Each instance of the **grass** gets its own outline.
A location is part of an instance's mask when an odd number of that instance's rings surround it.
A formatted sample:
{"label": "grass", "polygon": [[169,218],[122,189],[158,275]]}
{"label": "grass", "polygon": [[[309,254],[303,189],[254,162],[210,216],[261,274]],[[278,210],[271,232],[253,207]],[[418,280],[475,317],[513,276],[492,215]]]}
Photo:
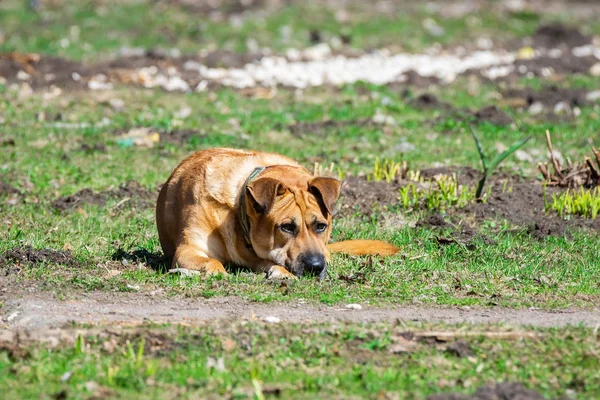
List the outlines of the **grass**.
{"label": "grass", "polygon": [[[91,332],[73,339],[72,344],[53,349],[35,345],[13,348],[12,353],[26,353],[25,357],[12,358],[10,352],[0,351],[0,387],[6,399],[44,396],[67,396],[71,398],[102,396],[125,398],[205,397],[211,395],[236,398],[350,398],[370,398],[393,397],[422,399],[428,395],[447,392],[472,393],[479,387],[495,382],[520,382],[550,398],[571,395],[584,398],[594,398],[600,395],[600,365],[597,333],[578,327],[516,331],[500,326],[470,326],[363,324],[293,324],[271,325],[250,321],[246,322],[189,328],[170,326],[104,332],[100,335]],[[417,338],[428,331],[443,331],[460,339],[464,333],[481,331],[482,335],[461,339],[466,354],[461,357],[446,349],[453,343]],[[484,336],[488,332],[505,332],[512,340],[498,340]],[[406,352],[393,353],[399,344],[407,348]]]}
{"label": "grass", "polygon": [[[584,232],[574,234],[573,240],[553,237],[539,243],[524,230],[493,220],[476,227],[476,237],[440,246],[437,236],[448,237],[475,222],[466,219],[443,233],[410,227],[418,215],[406,216],[408,225],[389,229],[379,223],[350,219],[337,221],[336,239],[364,237],[386,239],[402,247],[402,256],[377,262],[365,275],[366,282],[340,282],[340,278],[357,275],[369,260],[339,257],[333,261],[329,280],[321,284],[306,279],[283,290],[247,272],[217,281],[161,275],[148,268],[128,269],[108,279],[106,269],[124,269],[110,258],[117,250],[159,252],[153,209],[114,209],[119,199],[112,200],[104,207],[86,206],[71,212],[57,212],[50,204],[55,199],[88,187],[99,192],[134,179],[153,192],[179,161],[196,149],[218,146],[254,148],[286,154],[311,167],[315,161],[327,166],[332,162],[347,175],[370,172],[378,159],[398,159],[394,146],[402,140],[414,143],[417,149],[401,156],[414,171],[438,163],[477,167],[477,150],[472,144],[467,121],[453,119],[453,127],[434,125],[430,122],[438,112],[413,109],[402,97],[385,87],[369,86],[358,84],[336,91],[312,88],[299,97],[280,89],[272,100],[251,99],[226,88],[213,93],[181,94],[119,88],[104,94],[67,92],[57,99],[43,99],[38,95],[22,98],[7,88],[1,95],[0,108],[7,122],[2,128],[3,135],[16,141],[0,152],[3,180],[23,191],[22,202],[12,207],[5,198],[0,205],[6,230],[0,234],[0,253],[20,245],[57,249],[70,248],[86,269],[86,274],[55,266],[25,268],[17,280],[36,279],[42,286],[69,296],[69,290],[132,290],[126,286],[140,285],[142,291],[165,288],[168,293],[202,296],[236,295],[258,301],[269,301],[302,298],[331,304],[349,301],[385,304],[400,302],[463,305],[499,304],[522,307],[592,306],[600,294],[593,270],[598,254],[598,239]],[[563,154],[577,160],[587,152],[587,146],[581,146],[581,137],[600,128],[593,106],[586,106],[577,120],[551,126]],[[511,143],[529,133],[535,136],[523,150],[544,149],[545,121],[536,121],[515,127],[481,124],[477,127],[483,147],[490,149],[498,143]],[[118,146],[116,134],[141,125],[162,131],[195,130],[198,135],[182,143],[163,142],[151,149]],[[294,135],[287,126],[293,124],[331,120],[351,121],[371,118],[379,108],[394,118],[397,126],[345,125]],[[483,85],[470,101],[460,100],[462,108],[493,104],[488,96],[495,88]],[[511,157],[505,161],[506,170],[529,175],[535,165]],[[433,88],[443,101],[453,101],[465,82],[459,80],[453,88]],[[114,97],[123,98],[128,106],[122,111],[113,111],[104,101]],[[72,124],[85,123],[85,127],[66,129],[54,126],[55,114]],[[183,106],[195,110],[190,117],[179,121],[174,115]],[[82,145],[104,145],[107,152],[83,150]],[[392,216],[401,210],[400,192],[397,209],[387,210]],[[40,122],[38,112],[43,108],[48,118]],[[440,198],[429,209],[442,209]],[[103,118],[109,118],[109,125],[96,125]],[[463,190],[457,200],[471,193]],[[508,110],[517,119],[517,111]]]}
{"label": "grass", "polygon": [[[408,211],[423,208],[433,212],[443,212],[450,208],[461,208],[473,203],[477,200],[476,191],[472,188],[465,186],[459,184],[456,174],[451,176],[445,175],[434,176],[431,182],[425,184],[421,179],[420,183],[410,182],[399,189],[399,203],[401,208]],[[489,191],[484,195],[489,195]]]}
{"label": "grass", "polygon": [[[528,227],[493,217],[483,220],[456,210],[474,201],[475,193],[452,178],[432,182],[432,190],[418,192],[418,174],[408,175],[414,181],[386,208],[374,202],[371,217],[348,214],[334,223],[334,239],[369,238],[386,240],[400,247],[400,254],[390,258],[333,256],[327,280],[301,279],[294,282],[272,282],[246,271],[234,271],[226,277],[178,277],[152,269],[160,250],[152,207],[135,207],[119,198],[109,198],[104,206],[85,204],[63,212],[53,207],[53,200],[86,189],[105,192],[133,179],[153,193],[182,159],[198,149],[220,146],[252,148],[286,154],[307,166],[345,177],[368,174],[381,185],[394,180],[396,173],[450,165],[478,168],[479,158],[469,130],[473,125],[490,159],[509,145],[530,135],[532,139],[521,149],[529,158],[508,157],[502,164],[504,175],[535,178],[535,163],[546,159],[545,133],[548,129],[565,159],[582,160],[600,128],[597,104],[584,105],[578,118],[535,116],[500,102],[505,86],[463,77],[449,85],[402,89],[358,83],[338,88],[325,87],[296,91],[278,88],[271,99],[260,99],[223,87],[185,94],[118,86],[109,91],[66,91],[54,98],[39,90],[31,94],[0,83],[0,275],[5,286],[0,291],[0,314],[10,314],[19,296],[44,290],[59,300],[76,299],[84,292],[135,292],[166,300],[170,297],[235,297],[256,302],[358,304],[387,307],[402,304],[478,307],[594,308],[600,300],[600,244],[596,231],[578,230],[559,236],[535,237]],[[520,382],[548,397],[600,398],[598,332],[584,327],[529,329],[508,341],[477,334],[463,338],[472,354],[457,358],[440,338],[413,340],[422,331],[442,331],[458,337],[475,332],[513,332],[514,327],[469,325],[317,323],[267,325],[252,319],[241,321],[214,321],[194,327],[149,325],[120,331],[88,326],[60,346],[0,342],[0,390],[5,398],[205,398],[421,398],[443,392],[471,394],[480,386],[497,382]],[[598,34],[600,25],[594,15],[554,15],[487,7],[466,16],[447,16],[447,10],[415,5],[387,11],[352,2],[346,15],[324,5],[296,2],[289,8],[249,11],[237,16],[189,10],[172,1],[43,1],[36,12],[20,0],[0,1],[0,52],[37,52],[88,62],[106,61],[124,47],[179,49],[183,54],[216,49],[241,52],[267,47],[275,52],[310,46],[312,36],[334,45],[337,39],[349,41],[348,46],[362,49],[388,47],[393,51],[421,51],[432,46],[471,45],[484,35],[504,44],[531,34],[542,23],[559,19]],[[70,251],[74,260],[68,265],[41,262],[30,266],[2,258],[9,249],[27,247]],[[522,79],[514,85],[539,90],[550,85],[591,90],[600,88],[599,77],[572,75],[550,81],[542,78]],[[119,144],[119,135],[144,126],[162,137],[152,149]],[[495,104],[516,121],[504,127],[474,120],[472,111]],[[428,92],[455,109],[420,109],[409,100]],[[441,228],[416,223],[434,214],[446,222]],[[552,201],[574,205],[577,193],[570,192]],[[185,140],[169,140],[169,133],[195,132]],[[445,32],[438,38],[422,26],[435,24]],[[124,110],[112,109],[110,99],[123,99]],[[193,110],[187,118],[177,116],[183,107]],[[410,347],[406,352],[393,353],[400,343]],[[582,202],[591,205],[597,195]],[[5,184],[19,192],[5,191]]]}
{"label": "grass", "polygon": [[196,297],[208,297],[232,295],[263,302],[301,300],[331,304],[346,303],[368,303],[376,305],[411,303],[460,305],[495,305],[525,307],[541,307],[592,306],[599,299],[597,289],[600,282],[594,272],[598,254],[597,239],[583,232],[574,235],[572,240],[565,238],[550,238],[542,242],[531,240],[526,232],[516,233],[504,228],[495,228],[469,239],[443,244],[439,238],[453,238],[452,229],[436,232],[429,229],[405,227],[395,231],[384,231],[375,224],[364,223],[358,224],[354,220],[338,221],[335,238],[380,238],[389,240],[402,249],[400,256],[386,259],[335,256],[330,267],[329,278],[322,282],[307,278],[284,286],[264,280],[263,276],[241,271],[225,278],[179,277],[158,273],[144,264],[132,262],[127,266],[111,259],[120,249],[130,253],[141,248],[153,253],[160,250],[151,210],[124,211],[111,216],[96,207],[84,207],[85,212],[40,215],[39,206],[28,206],[30,212],[13,221],[1,248],[6,249],[25,244],[38,248],[73,248],[74,254],[84,267],[41,265],[23,268],[16,282],[26,286],[32,279],[43,289],[68,297],[81,290],[132,291],[131,287],[139,287],[142,293],[163,289],[168,293]]}
{"label": "grass", "polygon": [[[482,35],[493,33],[499,39],[530,34],[540,22],[540,17],[521,14],[510,15],[481,9],[470,19],[442,16],[421,6],[406,7],[390,12],[378,12],[372,8],[359,5],[359,10],[350,12],[348,21],[336,17],[337,10],[322,4],[307,4],[296,2],[290,6],[265,12],[251,12],[231,18],[227,12],[220,15],[208,12],[194,12],[173,2],[128,1],[110,5],[91,1],[62,0],[54,2],[42,1],[37,11],[21,0],[5,0],[0,7],[0,23],[5,34],[0,42],[0,51],[22,51],[48,53],[75,59],[98,59],[123,47],[164,48],[177,48],[184,52],[195,52],[200,49],[217,48],[240,52],[259,49],[266,46],[275,51],[281,51],[291,47],[304,48],[311,44],[311,32],[317,32],[322,40],[329,42],[342,38],[355,48],[374,48],[387,46],[410,51],[418,51],[435,44],[467,43]],[[444,35],[436,36],[423,29],[426,20],[435,20],[435,24],[443,29]],[[594,29],[594,21],[590,21],[590,29]],[[403,39],[399,48],[398,37]],[[300,14],[307,18],[297,18]]]}
{"label": "grass", "polygon": [[546,211],[555,211],[561,216],[580,215],[586,218],[596,219],[600,212],[600,192],[598,188],[592,189],[585,189],[581,187],[577,190],[568,190],[564,192],[552,195],[552,199],[548,200],[546,196],[545,200],[546,206]]}

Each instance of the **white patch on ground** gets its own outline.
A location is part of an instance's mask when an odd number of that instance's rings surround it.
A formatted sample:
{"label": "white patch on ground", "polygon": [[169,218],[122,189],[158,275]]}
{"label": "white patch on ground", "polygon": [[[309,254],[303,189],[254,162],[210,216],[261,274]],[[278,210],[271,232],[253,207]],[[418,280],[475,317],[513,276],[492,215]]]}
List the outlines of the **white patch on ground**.
{"label": "white patch on ground", "polygon": [[[557,58],[563,56],[560,49],[543,50],[525,47],[515,52],[492,48],[493,42],[482,42],[478,51],[470,52],[461,47],[446,51],[435,48],[426,49],[422,54],[401,53],[395,54],[386,49],[377,50],[366,54],[350,56],[334,54],[329,46],[323,43],[303,50],[290,49],[283,55],[265,55],[261,58],[240,68],[210,68],[197,61],[191,60],[184,63],[185,79],[175,65],[164,69],[153,66],[138,69],[127,74],[125,80],[148,88],[161,88],[168,91],[199,92],[205,91],[211,83],[242,89],[256,87],[271,87],[283,86],[301,89],[326,85],[338,86],[362,81],[374,84],[383,84],[406,81],[408,72],[414,72],[421,76],[439,79],[443,83],[451,83],[459,76],[469,71],[476,71],[486,78],[494,80],[505,77],[515,72],[527,76],[534,76],[525,65],[515,66],[517,60],[529,60],[541,57]],[[573,48],[572,52],[575,57],[595,56],[600,60],[600,47],[594,44]],[[110,84],[104,76],[96,76],[88,83],[89,89],[99,90],[108,89]],[[543,76],[548,77],[554,74],[552,68],[545,68],[540,71]],[[591,68],[591,75],[600,75],[600,62]]]}
{"label": "white patch on ground", "polygon": [[[280,85],[299,88],[326,85],[339,85],[363,81],[379,84],[406,80],[405,72],[414,71],[423,77],[435,77],[444,82],[451,82],[459,75],[471,69],[484,69],[513,63],[516,58],[515,54],[503,51],[477,51],[470,54],[461,55],[448,53],[432,54],[392,54],[386,50],[380,50],[357,57],[348,57],[341,55],[333,55],[328,47],[320,46],[319,51],[308,49],[298,55],[296,51],[288,51],[289,57],[277,56],[267,56],[254,63],[248,64],[242,68],[208,68],[194,61],[186,63],[185,68],[189,71],[197,71],[203,79],[238,88],[246,88],[256,86],[276,86]],[[493,76],[501,76],[510,72],[510,68],[504,70],[495,70],[489,73]]]}

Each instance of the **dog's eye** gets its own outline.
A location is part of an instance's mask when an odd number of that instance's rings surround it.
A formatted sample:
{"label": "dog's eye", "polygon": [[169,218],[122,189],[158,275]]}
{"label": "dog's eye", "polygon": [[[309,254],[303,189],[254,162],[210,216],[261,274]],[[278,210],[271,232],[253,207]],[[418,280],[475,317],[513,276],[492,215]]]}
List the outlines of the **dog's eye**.
{"label": "dog's eye", "polygon": [[327,224],[323,223],[318,223],[316,224],[315,225],[315,230],[317,233],[321,233],[325,232],[328,226]]}
{"label": "dog's eye", "polygon": [[293,223],[286,223],[281,225],[280,224],[280,228],[283,232],[291,234],[295,234],[296,230],[296,225]]}

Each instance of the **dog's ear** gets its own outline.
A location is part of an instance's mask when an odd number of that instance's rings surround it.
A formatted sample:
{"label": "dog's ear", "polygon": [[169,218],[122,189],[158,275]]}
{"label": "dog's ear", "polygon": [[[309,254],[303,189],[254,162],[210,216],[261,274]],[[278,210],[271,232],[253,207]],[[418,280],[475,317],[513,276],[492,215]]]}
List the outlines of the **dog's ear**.
{"label": "dog's ear", "polygon": [[339,198],[342,182],[334,178],[318,177],[312,180],[309,185],[309,190],[318,200],[324,210],[323,214],[326,216],[327,214],[332,215],[335,204]]}
{"label": "dog's ear", "polygon": [[267,214],[274,205],[276,197],[284,194],[287,189],[280,181],[272,178],[260,178],[250,183],[246,188],[246,192],[255,210],[259,213]]}

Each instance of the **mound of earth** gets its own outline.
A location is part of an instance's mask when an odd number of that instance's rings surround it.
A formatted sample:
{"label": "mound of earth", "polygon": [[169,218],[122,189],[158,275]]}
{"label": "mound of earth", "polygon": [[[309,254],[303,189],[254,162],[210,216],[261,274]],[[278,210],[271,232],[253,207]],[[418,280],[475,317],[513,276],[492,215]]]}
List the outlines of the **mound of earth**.
{"label": "mound of earth", "polygon": [[3,181],[0,181],[0,197],[2,196],[6,196],[11,195],[20,194],[20,191],[14,187]]}
{"label": "mound of earth", "polygon": [[357,120],[331,120],[312,122],[298,122],[287,126],[291,133],[296,136],[301,137],[305,135],[325,136],[328,131],[342,128],[350,126],[353,127],[363,127],[380,126],[371,119],[359,119]]}
{"label": "mound of earth", "polygon": [[536,48],[544,48],[548,49],[557,48],[563,46],[570,48],[584,46],[592,43],[592,37],[582,34],[577,28],[568,26],[558,23],[553,23],[540,26],[535,32],[532,37],[533,45]]}
{"label": "mound of earth", "polygon": [[505,382],[490,386],[479,387],[473,395],[455,394],[446,394],[432,395],[427,397],[427,400],[544,400],[544,396],[539,393],[524,387],[521,383],[509,382]]}
{"label": "mound of earth", "polygon": [[560,88],[556,86],[551,86],[538,90],[534,90],[531,88],[524,88],[522,89],[514,88],[506,90],[503,94],[504,99],[509,103],[525,106],[530,106],[535,103],[539,103],[545,106],[553,107],[560,103],[564,103],[573,106],[582,106],[588,104],[587,96],[588,90],[582,89]]}
{"label": "mound of earth", "polygon": [[[487,220],[504,219],[516,226],[527,229],[534,237],[559,236],[567,235],[571,229],[586,228],[600,231],[600,219],[593,220],[575,216],[568,219],[563,219],[553,212],[546,213],[544,199],[544,189],[540,182],[532,180],[523,180],[518,177],[513,178],[499,173],[487,184],[491,186],[491,194],[483,203],[473,203],[463,208],[452,208],[446,211],[447,217],[453,221],[460,221],[467,217],[480,223]],[[363,177],[349,177],[345,180],[342,190],[338,216],[370,218],[377,216],[383,211],[397,209],[399,205],[399,189],[408,182],[396,182],[370,181]],[[436,175],[449,175],[456,174],[460,185],[474,186],[479,178],[479,172],[471,168],[441,167],[421,171],[421,176],[426,180],[430,180]],[[438,214],[426,213],[424,221],[418,222],[423,226],[447,227],[447,222]],[[562,189],[547,187],[548,197]]]}
{"label": "mound of earth", "polygon": [[454,107],[448,103],[444,102],[440,100],[434,95],[430,93],[424,93],[415,98],[408,101],[409,105],[415,108],[425,110],[433,109],[448,110],[452,110]]}
{"label": "mound of earth", "polygon": [[116,188],[99,192],[95,192],[89,188],[83,189],[73,195],[61,197],[52,202],[53,207],[60,211],[65,211],[77,208],[87,204],[92,205],[102,206],[112,199],[121,199],[122,203],[118,205],[118,209],[127,205],[134,208],[148,208],[154,206],[157,198],[157,193],[148,190],[135,181],[128,181],[127,183]]}
{"label": "mound of earth", "polygon": [[508,125],[512,123],[513,119],[507,113],[500,109],[495,106],[489,106],[481,109],[473,113],[473,115],[478,122],[484,122],[496,125]]}
{"label": "mound of earth", "polygon": [[76,267],[79,263],[73,257],[70,251],[63,250],[43,249],[35,249],[29,245],[22,247],[15,247],[0,255],[0,271],[4,271],[2,275],[7,276],[15,272],[18,272],[18,268],[14,268],[15,265],[28,265],[30,266],[40,264],[55,264],[64,265],[70,267]]}
{"label": "mound of earth", "polygon": [[370,216],[375,210],[382,211],[389,207],[395,207],[398,203],[398,189],[402,186],[396,182],[387,183],[383,181],[369,181],[364,177],[351,177],[346,178],[342,186],[341,195],[341,201],[338,207],[337,216],[352,216],[357,214],[363,216]]}

